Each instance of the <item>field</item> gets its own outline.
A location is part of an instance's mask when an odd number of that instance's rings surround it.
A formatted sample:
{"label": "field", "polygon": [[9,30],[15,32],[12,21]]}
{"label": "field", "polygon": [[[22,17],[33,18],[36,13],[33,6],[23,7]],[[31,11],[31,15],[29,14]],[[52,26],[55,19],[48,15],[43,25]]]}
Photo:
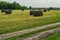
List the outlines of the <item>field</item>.
{"label": "field", "polygon": [[[47,12],[44,12],[44,16],[36,17],[30,16],[29,13],[30,10],[20,11],[22,10],[13,10],[12,14],[7,15],[3,13],[0,12],[0,34],[8,33],[12,32],[26,29],[31,28],[38,26],[39,26],[51,23],[59,22],[60,21],[59,17],[58,13],[59,15],[60,11],[54,10],[56,11],[52,10]],[[3,31],[2,32],[2,30],[3,30]]]}
{"label": "field", "polygon": [[[18,10],[14,10],[13,9],[12,14],[5,15],[7,14],[3,13],[0,12],[0,36],[2,34],[14,32],[23,30],[32,28],[44,25],[53,23],[60,22],[60,10],[53,10],[45,12],[43,12],[43,16],[36,17],[29,15],[30,10],[23,10],[25,11]],[[50,28],[43,29],[41,30],[37,30],[33,32],[25,34],[18,36],[13,37],[11,38],[6,39],[8,40],[15,40],[20,37],[23,37],[27,36],[38,33],[44,31],[51,29],[53,29],[59,27],[60,27],[60,25],[58,25],[58,26]]]}

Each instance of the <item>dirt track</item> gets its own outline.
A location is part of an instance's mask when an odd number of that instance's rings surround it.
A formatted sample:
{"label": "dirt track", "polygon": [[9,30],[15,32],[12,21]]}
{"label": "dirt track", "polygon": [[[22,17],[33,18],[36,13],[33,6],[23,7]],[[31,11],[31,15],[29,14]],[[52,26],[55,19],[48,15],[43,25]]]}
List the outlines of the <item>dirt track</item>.
{"label": "dirt track", "polygon": [[34,31],[42,29],[49,27],[56,26],[60,25],[60,22],[51,24],[48,25],[40,26],[33,28],[28,29],[19,31],[6,34],[4,34],[0,35],[0,40],[4,39],[15,36],[25,34],[23,33],[28,33]]}
{"label": "dirt track", "polygon": [[37,34],[37,35],[24,39],[21,40],[42,40],[50,35],[54,34],[55,33],[60,32],[60,27],[55,29],[54,29],[42,32]]}

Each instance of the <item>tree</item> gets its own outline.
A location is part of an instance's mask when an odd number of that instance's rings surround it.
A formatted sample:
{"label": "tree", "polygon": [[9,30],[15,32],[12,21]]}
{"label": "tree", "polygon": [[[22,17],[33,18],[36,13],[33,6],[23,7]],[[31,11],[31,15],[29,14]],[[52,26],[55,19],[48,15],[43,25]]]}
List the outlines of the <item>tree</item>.
{"label": "tree", "polygon": [[3,1],[1,1],[0,4],[0,9],[26,9],[27,7],[26,6],[22,6],[18,3],[15,2],[11,3]]}
{"label": "tree", "polygon": [[19,3],[14,2],[12,3],[11,4],[11,8],[14,9],[20,9],[21,7],[21,5],[17,4]]}
{"label": "tree", "polygon": [[32,9],[31,5],[29,8],[30,9]]}

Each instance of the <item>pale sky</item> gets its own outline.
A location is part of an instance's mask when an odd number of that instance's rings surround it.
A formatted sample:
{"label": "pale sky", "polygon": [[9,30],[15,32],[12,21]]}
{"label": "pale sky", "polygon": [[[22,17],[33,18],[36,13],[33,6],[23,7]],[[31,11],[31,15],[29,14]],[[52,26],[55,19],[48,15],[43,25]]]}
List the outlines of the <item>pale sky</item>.
{"label": "pale sky", "polygon": [[15,1],[20,4],[22,5],[35,7],[60,7],[60,0],[1,0],[4,1],[11,2]]}

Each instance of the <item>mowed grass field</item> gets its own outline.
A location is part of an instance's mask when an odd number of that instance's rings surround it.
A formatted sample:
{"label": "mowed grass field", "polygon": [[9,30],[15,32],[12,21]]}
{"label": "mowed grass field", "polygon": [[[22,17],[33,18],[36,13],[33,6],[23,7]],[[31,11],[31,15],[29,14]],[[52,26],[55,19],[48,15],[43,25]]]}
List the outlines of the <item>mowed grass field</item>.
{"label": "mowed grass field", "polygon": [[44,12],[44,16],[34,17],[35,16],[30,16],[29,14],[30,10],[20,11],[22,10],[14,10],[13,9],[12,14],[6,15],[5,13],[1,13],[0,11],[0,34],[8,33],[17,31],[22,30],[23,30],[35,27],[47,24],[58,22],[60,22],[60,11],[58,10],[53,10],[46,12]]}

